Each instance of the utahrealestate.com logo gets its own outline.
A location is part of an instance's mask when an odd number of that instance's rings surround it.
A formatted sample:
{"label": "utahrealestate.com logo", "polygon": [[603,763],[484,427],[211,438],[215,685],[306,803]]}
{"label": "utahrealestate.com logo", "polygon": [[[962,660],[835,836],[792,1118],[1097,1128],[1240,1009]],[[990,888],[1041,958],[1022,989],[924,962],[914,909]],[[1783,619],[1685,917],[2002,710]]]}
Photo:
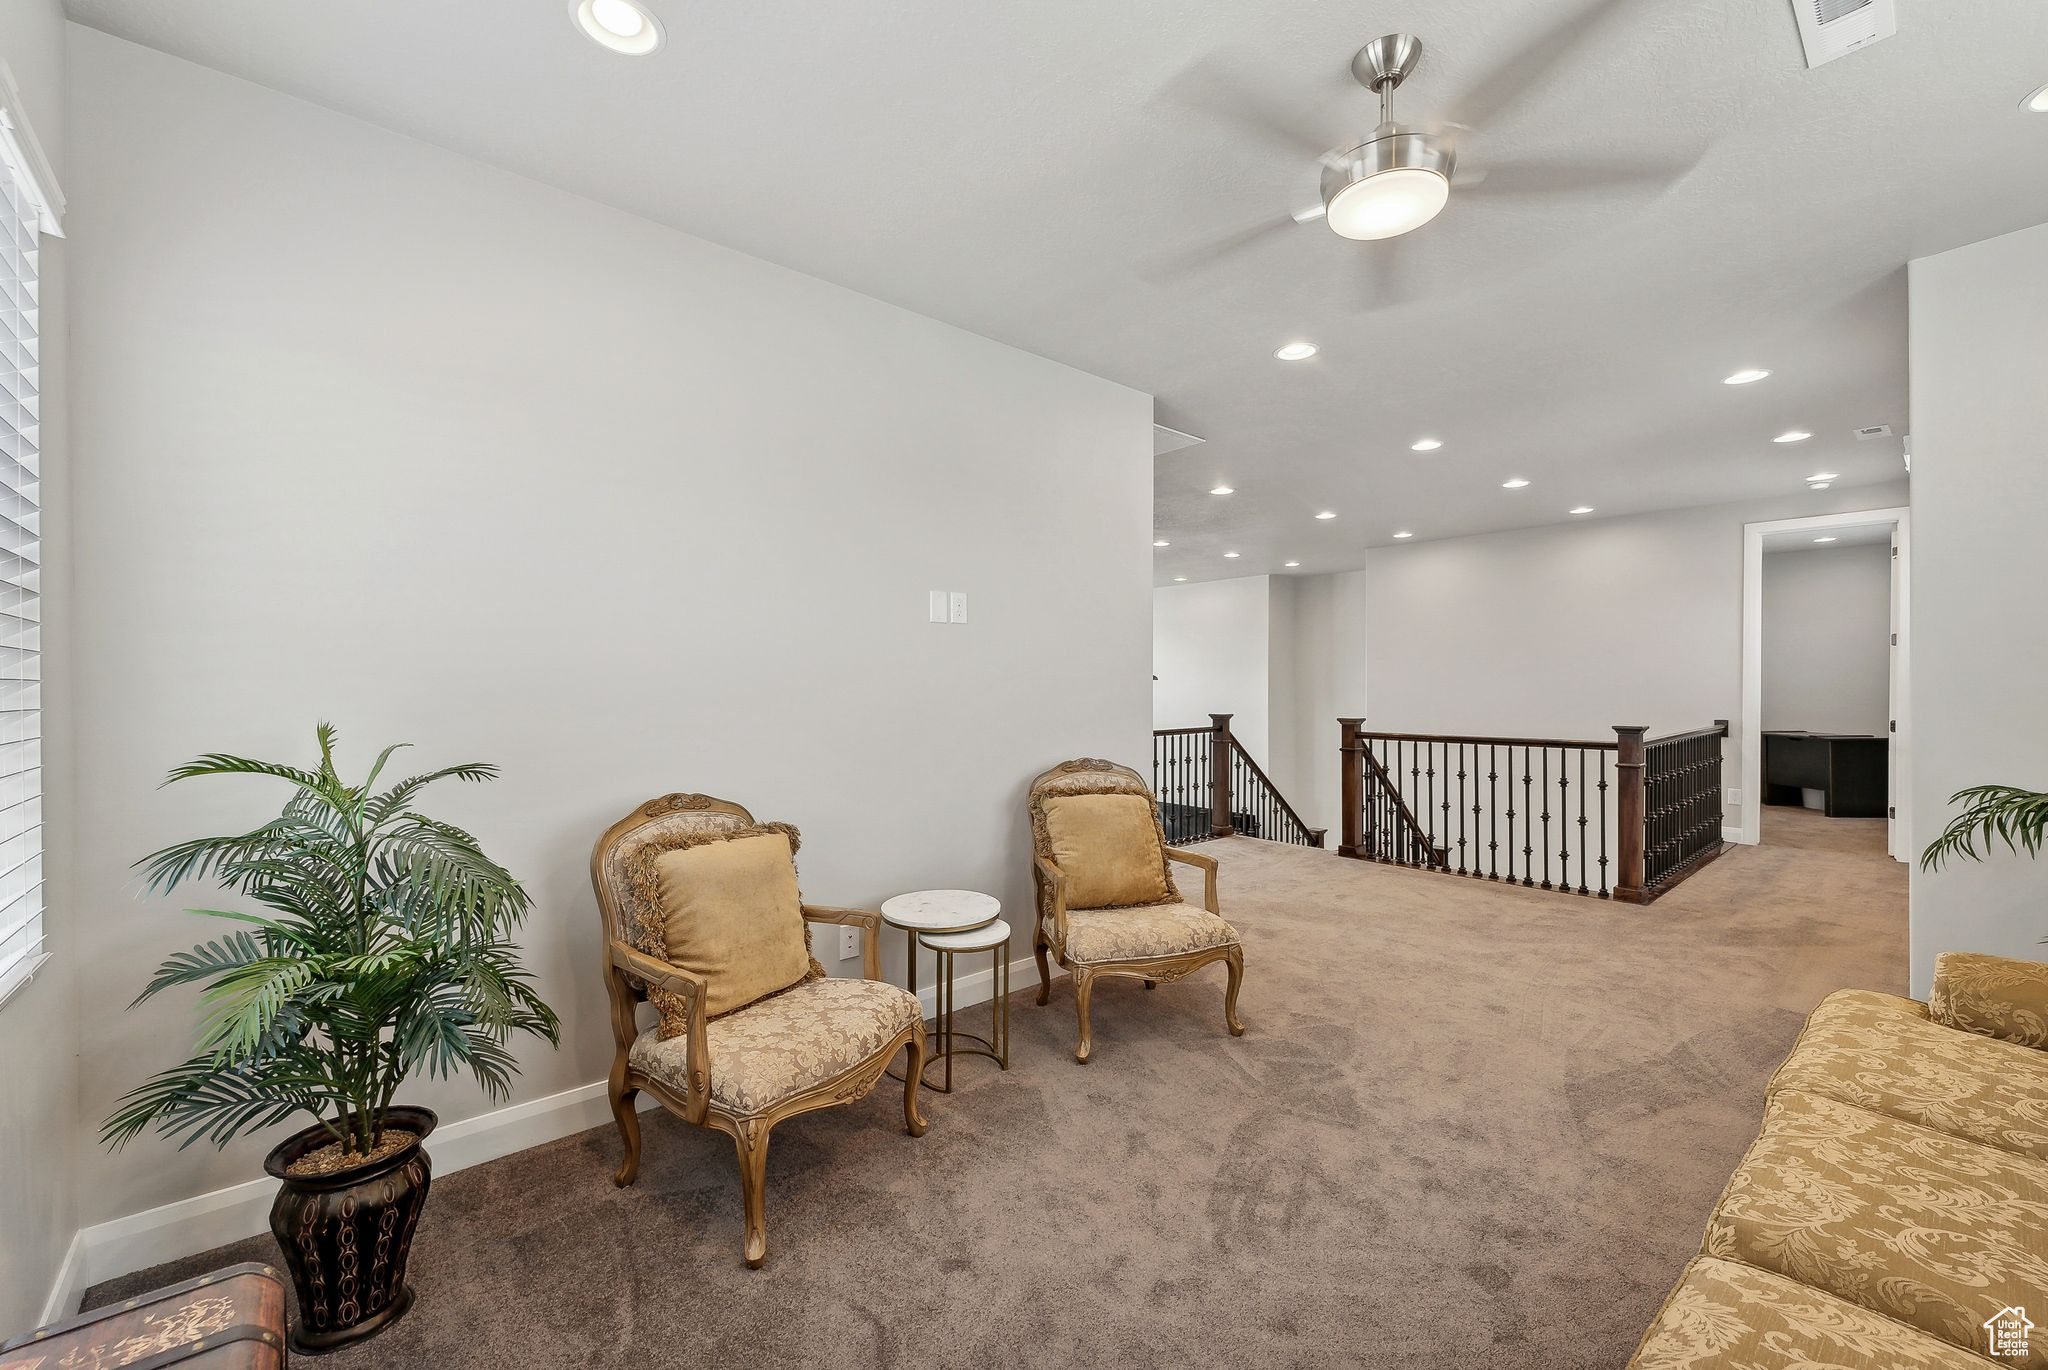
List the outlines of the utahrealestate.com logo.
{"label": "utahrealestate.com logo", "polygon": [[2025,1358],[2028,1354],[2029,1334],[2033,1327],[2022,1306],[2010,1306],[2002,1309],[1983,1323],[1989,1338],[1989,1354],[1996,1357]]}

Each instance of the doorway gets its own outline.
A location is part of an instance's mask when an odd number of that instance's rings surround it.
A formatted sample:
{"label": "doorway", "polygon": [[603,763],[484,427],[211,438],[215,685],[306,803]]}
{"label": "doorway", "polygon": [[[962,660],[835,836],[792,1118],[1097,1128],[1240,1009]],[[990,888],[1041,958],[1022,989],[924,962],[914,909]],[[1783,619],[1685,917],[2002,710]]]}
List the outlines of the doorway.
{"label": "doorway", "polygon": [[[1745,526],[1739,808],[1738,841],[1761,842],[1766,803],[1789,806],[1774,810],[1788,831],[1796,824],[1803,841],[1829,842],[1820,814],[1884,820],[1883,849],[1892,859],[1907,860],[1911,854],[1909,633],[1910,513],[1901,507],[1752,523]],[[1774,605],[1779,614],[1804,616],[1783,624],[1767,617]],[[1856,842],[1842,826],[1837,839]]]}

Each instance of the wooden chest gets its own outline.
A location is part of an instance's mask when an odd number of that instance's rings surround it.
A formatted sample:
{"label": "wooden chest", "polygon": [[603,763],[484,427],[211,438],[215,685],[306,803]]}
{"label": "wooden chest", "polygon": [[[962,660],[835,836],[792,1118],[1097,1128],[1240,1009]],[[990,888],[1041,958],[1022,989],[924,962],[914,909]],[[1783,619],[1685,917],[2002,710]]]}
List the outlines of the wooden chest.
{"label": "wooden chest", "polygon": [[149,1370],[170,1365],[187,1370],[280,1370],[287,1364],[284,1281],[278,1271],[253,1263],[231,1267],[66,1320],[0,1346],[0,1370]]}

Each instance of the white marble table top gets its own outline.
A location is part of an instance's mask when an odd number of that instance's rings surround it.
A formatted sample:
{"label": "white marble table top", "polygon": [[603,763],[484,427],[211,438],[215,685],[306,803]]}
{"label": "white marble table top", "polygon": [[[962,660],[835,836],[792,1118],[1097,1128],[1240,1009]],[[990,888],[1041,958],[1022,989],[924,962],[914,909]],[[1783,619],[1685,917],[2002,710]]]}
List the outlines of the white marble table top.
{"label": "white marble table top", "polygon": [[1011,933],[1010,925],[1003,919],[999,918],[980,927],[953,933],[924,933],[917,939],[927,949],[936,951],[961,952],[989,951],[1009,940]]}
{"label": "white marble table top", "polygon": [[967,890],[923,890],[894,896],[883,903],[879,912],[890,925],[920,932],[951,933],[977,928],[994,921],[1001,913],[1001,903],[991,895]]}

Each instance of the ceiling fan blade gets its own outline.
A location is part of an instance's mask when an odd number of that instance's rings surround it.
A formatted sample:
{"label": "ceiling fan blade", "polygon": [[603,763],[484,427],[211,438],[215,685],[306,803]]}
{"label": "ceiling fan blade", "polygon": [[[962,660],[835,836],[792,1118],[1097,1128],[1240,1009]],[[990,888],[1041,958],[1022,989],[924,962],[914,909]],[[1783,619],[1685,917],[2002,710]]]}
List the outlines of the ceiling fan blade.
{"label": "ceiling fan blade", "polygon": [[1182,276],[1220,263],[1306,221],[1291,216],[1259,222],[1212,238],[1185,249],[1151,257],[1144,274],[1159,281]]}
{"label": "ceiling fan blade", "polygon": [[1212,58],[1203,58],[1165,81],[1157,97],[1203,116],[1225,120],[1287,151],[1311,158],[1321,158],[1328,150],[1327,142],[1306,129],[1295,116],[1224,72]]}
{"label": "ceiling fan blade", "polygon": [[1369,312],[1390,308],[1406,303],[1411,297],[1411,284],[1402,265],[1405,251],[1403,238],[1390,238],[1357,244],[1361,251],[1359,267],[1363,311]]}
{"label": "ceiling fan blade", "polygon": [[1453,179],[1457,196],[1538,196],[1668,184],[1692,169],[1690,162],[1663,160],[1607,160],[1580,158],[1560,158],[1547,160],[1523,159],[1508,163],[1471,167],[1460,164]]}
{"label": "ceiling fan blade", "polygon": [[1463,97],[1450,105],[1456,123],[1480,129],[1492,127],[1547,76],[1616,11],[1628,4],[1630,0],[1591,0],[1565,18],[1541,31],[1529,42],[1484,72]]}

